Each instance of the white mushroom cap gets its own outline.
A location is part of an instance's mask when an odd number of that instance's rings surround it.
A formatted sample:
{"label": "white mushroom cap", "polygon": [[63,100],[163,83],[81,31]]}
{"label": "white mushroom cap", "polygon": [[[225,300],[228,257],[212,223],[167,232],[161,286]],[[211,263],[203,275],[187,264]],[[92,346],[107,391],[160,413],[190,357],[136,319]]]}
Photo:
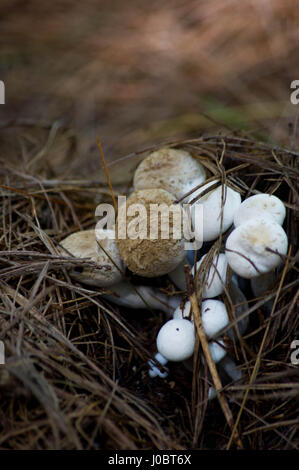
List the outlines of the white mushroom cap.
{"label": "white mushroom cap", "polygon": [[224,303],[218,300],[208,299],[202,302],[202,319],[203,327],[208,338],[214,337],[225,327],[229,324],[229,319],[227,311]]}
{"label": "white mushroom cap", "polygon": [[[208,338],[214,337],[224,328],[229,324],[229,319],[227,311],[225,306],[223,302],[216,300],[212,299],[208,299],[202,302],[202,311],[201,315],[203,328]],[[183,311],[180,306],[175,311],[173,315],[173,319],[177,319],[189,317],[190,311],[191,309],[191,320],[193,323],[193,315],[191,307],[191,302],[187,301],[184,306]]]}
{"label": "white mushroom cap", "polygon": [[133,183],[135,190],[157,188],[163,189],[171,193],[177,198],[183,197],[189,190],[203,182],[206,178],[206,174],[203,166],[186,151],[177,149],[168,148],[164,148],[151,153],[140,163],[135,172]]}
{"label": "white mushroom cap", "polygon": [[[96,267],[90,266],[80,266],[80,269],[75,269],[71,271],[71,276],[87,284],[102,287],[111,286],[119,282],[122,278],[121,272],[124,268],[115,240],[111,238],[112,236],[111,230],[97,230],[93,229],[91,230],[80,231],[70,235],[59,243],[64,248],[76,258],[89,258],[98,265]],[[67,252],[60,248],[59,251],[62,256],[67,256]],[[109,255],[109,256],[101,249],[97,242],[97,239]]]}
{"label": "white mushroom cap", "polygon": [[227,352],[225,348],[223,340],[222,341],[221,339],[216,342],[217,341],[213,341],[209,342],[209,349],[213,360],[215,364],[219,362],[226,356]]}
{"label": "white mushroom cap", "polygon": [[195,344],[195,336],[194,325],[190,321],[183,319],[172,319],[163,325],[158,334],[157,339],[157,348],[159,353],[165,358],[170,361],[182,361],[193,355]]}
{"label": "white mushroom cap", "polygon": [[[137,205],[145,210],[138,215],[138,225],[144,225],[147,229],[144,237],[138,237],[134,238],[129,236],[125,238],[118,237],[118,227],[116,231],[117,237],[116,242],[122,259],[127,267],[135,274],[145,277],[157,277],[166,274],[175,269],[178,264],[186,257],[185,238],[178,238],[178,231],[182,236],[184,233],[183,225],[186,224],[186,214],[183,208],[180,204],[174,204],[175,198],[172,194],[162,189],[149,189],[136,191],[127,199],[127,214],[132,205]],[[169,235],[165,236],[162,231],[165,230],[164,217],[158,217],[158,229],[156,238],[151,236],[151,231],[153,226],[151,217],[152,211],[154,205],[166,208],[169,212]],[[180,216],[181,220],[181,227],[176,227],[174,223],[176,215],[173,215],[172,209],[175,209]],[[137,217],[135,212],[134,216],[127,215],[127,230]],[[117,223],[117,227],[121,223],[118,216]]]}
{"label": "white mushroom cap", "polygon": [[[201,204],[203,207],[203,219],[202,223],[203,235],[203,241],[211,241],[217,239],[220,234],[224,232],[233,224],[234,216],[241,203],[241,197],[239,193],[225,185],[218,187],[210,191],[199,199],[192,205],[191,212],[192,221],[195,228],[199,225],[199,221],[196,221],[196,213],[195,208],[196,204]],[[216,181],[211,181],[195,192],[196,196],[200,194],[210,186],[215,184]],[[193,200],[194,194],[189,197],[189,201]],[[223,198],[224,205],[222,202]]]}
{"label": "white mushroom cap", "polygon": [[[216,254],[213,259],[211,266],[205,278],[205,286],[202,294],[202,298],[211,298],[215,297],[219,295],[223,292],[226,281],[227,265],[227,260],[225,254]],[[202,278],[200,270],[205,259],[207,255],[204,255],[196,264],[196,274],[198,271],[197,278],[197,286],[201,282]]]}
{"label": "white mushroom cap", "polygon": [[267,251],[267,247],[283,255],[287,254],[288,241],[287,236],[282,227],[277,223],[266,216],[266,218],[261,218],[251,219],[237,227],[229,236],[226,242],[226,255],[228,263],[232,270],[241,276],[248,279],[270,271],[281,263],[281,257],[273,252]]}
{"label": "white mushroom cap", "polygon": [[263,217],[268,215],[273,220],[279,224],[282,225],[285,218],[286,212],[285,206],[281,200],[277,197],[273,195],[262,193],[250,197],[244,200],[239,207],[235,215],[234,219],[234,223],[235,227],[237,227],[250,219],[255,218],[262,216]]}

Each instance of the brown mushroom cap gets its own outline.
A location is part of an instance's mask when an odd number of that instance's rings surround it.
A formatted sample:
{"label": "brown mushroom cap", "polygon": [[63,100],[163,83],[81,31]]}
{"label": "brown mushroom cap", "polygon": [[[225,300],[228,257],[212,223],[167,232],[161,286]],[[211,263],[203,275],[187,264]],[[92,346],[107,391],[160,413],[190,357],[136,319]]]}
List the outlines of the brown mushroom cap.
{"label": "brown mushroom cap", "polygon": [[[141,204],[145,209],[145,214],[139,213],[138,218],[142,223],[146,224],[147,229],[146,236],[134,239],[130,238],[127,231],[126,239],[119,236],[118,226],[122,224],[119,215],[116,224],[116,242],[122,259],[126,266],[134,273],[144,277],[156,277],[166,274],[171,271],[184,259],[186,252],[184,246],[186,241],[182,238],[177,239],[174,230],[174,224],[175,218],[171,210],[169,212],[169,238],[163,238],[163,232],[165,225],[161,223],[162,219],[159,213],[157,226],[158,228],[156,239],[151,239],[150,234],[150,226],[151,228],[150,216],[152,212],[151,204],[159,205],[164,204],[166,208],[174,204],[175,198],[173,195],[162,189],[155,189],[137,190],[128,198],[126,203],[128,212],[129,207],[135,204]],[[179,227],[183,235],[183,225],[186,216],[185,212],[180,204],[176,204],[176,210],[180,213],[181,219],[181,227]],[[127,216],[127,230],[128,230],[133,219],[137,217],[136,213],[134,216]]]}
{"label": "brown mushroom cap", "polygon": [[[123,265],[114,239],[106,238],[109,231],[92,229],[92,230],[79,231],[70,235],[59,243],[64,248],[76,258],[87,258],[96,263],[96,266],[80,266],[80,270],[74,269],[70,272],[71,276],[84,283],[101,287],[111,286],[121,281],[122,277],[120,270],[123,271]],[[65,250],[60,248],[59,251],[62,256],[69,256]],[[101,245],[105,249],[101,250]]]}
{"label": "brown mushroom cap", "polygon": [[194,158],[188,152],[179,149],[163,148],[150,154],[140,163],[135,172],[133,184],[135,190],[155,188],[161,188],[171,193],[177,198],[181,198],[193,187],[202,183],[205,179],[206,175],[204,167]]}

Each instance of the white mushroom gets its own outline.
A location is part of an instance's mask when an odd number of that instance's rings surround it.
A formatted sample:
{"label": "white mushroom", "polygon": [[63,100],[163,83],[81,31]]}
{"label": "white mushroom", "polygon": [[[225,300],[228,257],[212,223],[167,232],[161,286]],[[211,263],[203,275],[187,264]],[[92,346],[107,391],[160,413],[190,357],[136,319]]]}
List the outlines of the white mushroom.
{"label": "white mushroom", "polygon": [[[282,259],[279,255],[284,255],[287,253],[288,241],[286,234],[280,225],[268,217],[261,218],[251,219],[234,229],[227,239],[225,251],[228,263],[232,270],[244,278],[252,278],[268,272],[272,270],[281,263]],[[272,251],[267,250],[268,248]]]}
{"label": "white mushroom", "polygon": [[[219,332],[229,324],[229,319],[227,311],[224,303],[218,300],[208,299],[202,302],[202,311],[201,315],[203,328],[208,338],[216,337]],[[188,317],[188,319],[191,315],[191,321],[193,321],[193,315],[190,300],[185,303],[183,310],[180,305],[175,311],[173,315],[173,319],[180,319]]]}
{"label": "white mushroom", "polygon": [[160,330],[156,339],[158,352],[168,361],[182,361],[193,355],[195,344],[195,332],[193,323],[184,319],[172,319],[165,323]]}
{"label": "white mushroom", "polygon": [[[199,287],[205,278],[205,286],[202,294],[202,298],[212,298],[218,296],[223,292],[226,281],[227,261],[225,254],[216,254],[213,259],[207,273],[203,274],[201,270],[203,263],[207,256],[206,254],[200,259],[192,269],[192,273],[195,278],[197,292],[199,292]],[[169,277],[176,286],[181,290],[186,290],[186,281],[184,267],[188,262],[187,257],[176,269],[168,274]]]}
{"label": "white mushroom", "polygon": [[[126,225],[127,232],[126,236],[120,237],[119,234],[121,226],[123,222],[119,215],[117,220],[116,241],[121,257],[127,267],[134,273],[140,276],[147,277],[157,277],[166,274],[175,269],[178,264],[182,262],[186,255],[184,233],[184,227],[188,227],[185,212],[180,204],[175,204],[175,197],[168,192],[162,189],[149,189],[136,191],[128,198],[126,210],[127,210]],[[137,224],[139,231],[136,236],[132,230]],[[158,208],[160,209],[162,216],[159,213]],[[138,217],[135,215],[138,211]]]}
{"label": "white mushroom", "polygon": [[124,266],[119,255],[119,252],[113,237],[112,231],[94,229],[90,230],[77,232],[69,236],[60,243],[61,247],[59,251],[61,255],[66,256],[70,254],[76,258],[88,258],[94,265],[81,265],[71,270],[70,273],[71,277],[85,284],[98,287],[108,287],[113,292],[110,294],[104,294],[103,297],[116,304],[125,307],[137,309],[157,309],[171,315],[175,309],[179,304],[181,299],[177,296],[169,296],[162,293],[159,289],[148,286],[133,286],[123,278]]}
{"label": "white mushroom", "polygon": [[223,340],[219,339],[216,343],[216,341],[212,341],[208,343],[209,345],[209,349],[213,360],[215,364],[216,364],[222,360],[226,355],[227,353]]}
{"label": "white mushroom", "polygon": [[204,167],[186,151],[178,149],[164,148],[151,153],[140,163],[135,172],[133,184],[135,190],[157,188],[163,189],[173,194],[177,199],[181,198],[194,187],[202,183],[205,179],[206,175]]}
{"label": "white mushroom", "polygon": [[281,200],[277,197],[269,194],[262,193],[250,197],[244,200],[239,207],[235,215],[234,219],[234,223],[235,227],[237,227],[250,219],[253,219],[259,217],[264,217],[268,216],[274,221],[281,225],[282,225],[285,218],[286,212],[285,206]]}
{"label": "white mushroom", "polygon": [[[202,298],[212,298],[218,296],[223,292],[226,281],[227,267],[227,260],[225,254],[220,253],[215,255],[213,259],[210,267],[207,274],[205,276],[205,286],[202,294]],[[196,267],[195,272],[199,274],[195,274],[197,289],[198,289],[203,278],[201,274],[200,270],[207,255],[204,255],[201,260],[196,263]]]}
{"label": "white mushroom", "polygon": [[[203,215],[202,226],[203,234],[202,234],[204,242],[217,239],[220,234],[224,232],[233,224],[234,216],[241,203],[241,198],[240,194],[226,185],[221,185],[214,189],[213,189],[192,204],[191,213],[192,221],[194,227],[199,227],[200,225],[196,217],[201,217],[200,212],[195,211],[196,204],[201,204],[203,208]],[[192,199],[207,190],[210,186],[214,185],[218,181],[213,181],[206,184],[189,197],[189,203],[191,203]]]}

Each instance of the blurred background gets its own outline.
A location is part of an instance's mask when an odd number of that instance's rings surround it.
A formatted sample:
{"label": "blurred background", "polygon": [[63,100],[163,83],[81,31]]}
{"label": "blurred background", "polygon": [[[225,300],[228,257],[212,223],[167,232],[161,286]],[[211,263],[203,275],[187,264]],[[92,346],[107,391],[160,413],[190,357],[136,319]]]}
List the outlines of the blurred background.
{"label": "blurred background", "polygon": [[[299,77],[299,8],[293,0],[176,0],[169,1],[115,0],[53,0],[49,3],[30,0],[1,0],[0,13],[1,17],[0,76],[6,87],[6,105],[0,107],[2,157],[16,158],[27,162],[36,155],[37,149],[44,145],[43,161],[53,173],[69,177],[97,177],[101,167],[96,141],[99,136],[112,172],[119,175],[125,168],[119,163],[113,165],[119,158],[150,145],[166,140],[237,130],[249,133],[257,138],[289,147],[296,145],[295,132],[298,107],[290,103],[290,83]],[[76,136],[76,145],[69,145],[69,140]]]}

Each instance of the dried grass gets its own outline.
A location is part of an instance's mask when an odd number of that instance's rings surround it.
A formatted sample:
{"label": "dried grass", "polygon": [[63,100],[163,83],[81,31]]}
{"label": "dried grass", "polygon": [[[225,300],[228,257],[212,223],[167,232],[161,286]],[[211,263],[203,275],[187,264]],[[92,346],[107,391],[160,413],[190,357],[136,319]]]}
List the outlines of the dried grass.
{"label": "dried grass", "polygon": [[[202,374],[191,373],[181,365],[171,364],[167,380],[149,379],[147,361],[155,351],[155,336],[165,318],[161,312],[136,312],[114,306],[101,297],[101,290],[76,284],[68,275],[68,267],[87,262],[60,257],[55,250],[58,243],[71,232],[95,226],[94,211],[99,201],[111,201],[109,189],[92,181],[65,181],[47,173],[38,158],[29,168],[23,160],[17,168],[2,158],[0,173],[1,190],[0,277],[0,339],[5,342],[7,364],[0,367],[0,449],[225,449],[230,441],[231,433],[217,401],[207,402],[207,392],[210,379],[206,365]],[[246,334],[240,344],[230,344],[230,353],[242,371],[242,379],[236,383],[224,385],[224,393],[238,427],[240,438],[245,449],[298,449],[298,367],[290,363],[291,344],[298,330],[298,271],[295,264],[298,246],[298,196],[296,190],[298,178],[297,153],[286,149],[274,148],[246,137],[232,134],[225,136],[217,135],[170,143],[192,151],[211,171],[236,188],[246,197],[261,191],[275,194],[283,200],[287,208],[286,228],[290,244],[290,252],[285,261],[285,268],[274,288],[259,299],[250,299],[248,312],[250,323]],[[270,299],[276,300],[270,315],[262,306]],[[164,277],[159,285],[170,289]],[[114,187],[116,194],[123,189]],[[37,154],[42,154],[43,149],[39,148]]]}

